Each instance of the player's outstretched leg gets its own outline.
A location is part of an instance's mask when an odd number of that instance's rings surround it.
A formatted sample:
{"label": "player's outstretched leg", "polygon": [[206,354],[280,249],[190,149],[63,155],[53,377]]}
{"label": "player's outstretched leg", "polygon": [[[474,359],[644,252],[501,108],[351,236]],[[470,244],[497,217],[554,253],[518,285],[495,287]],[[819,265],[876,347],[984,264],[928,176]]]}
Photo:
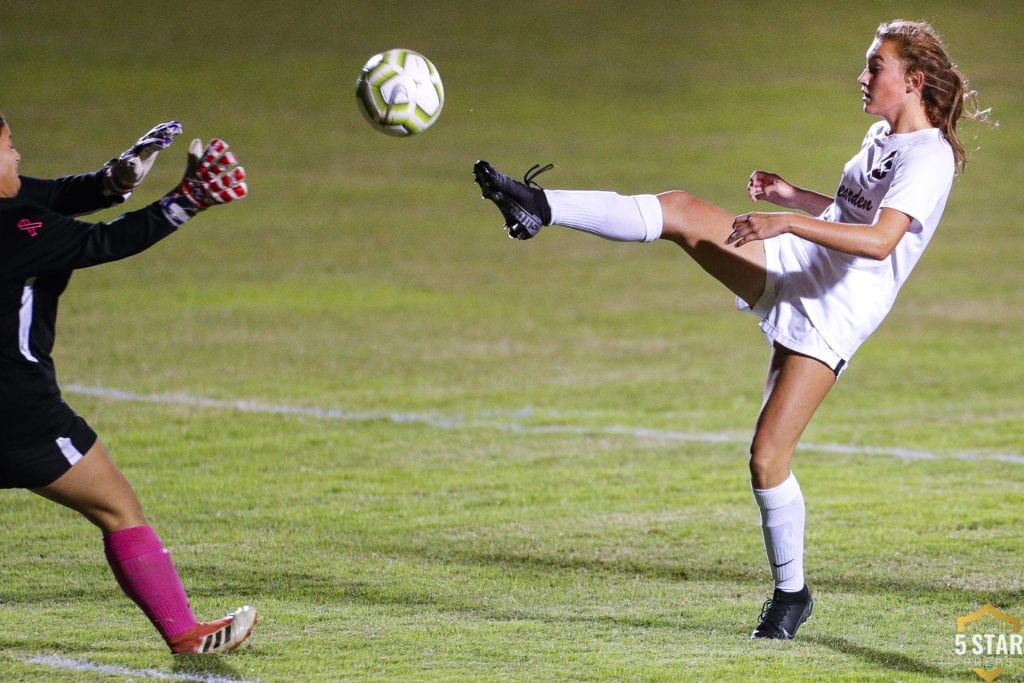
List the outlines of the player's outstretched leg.
{"label": "player's outstretched leg", "polygon": [[658,197],[652,194],[640,195],[623,195],[609,191],[545,190],[535,182],[536,176],[552,168],[551,164],[544,166],[536,165],[527,171],[522,182],[511,179],[484,161],[478,161],[474,168],[474,177],[481,188],[483,197],[494,202],[502,213],[510,238],[525,239],[533,237],[543,225],[557,225],[592,234],[612,241],[631,242],[652,242],[661,236],[663,227],[662,208]]}

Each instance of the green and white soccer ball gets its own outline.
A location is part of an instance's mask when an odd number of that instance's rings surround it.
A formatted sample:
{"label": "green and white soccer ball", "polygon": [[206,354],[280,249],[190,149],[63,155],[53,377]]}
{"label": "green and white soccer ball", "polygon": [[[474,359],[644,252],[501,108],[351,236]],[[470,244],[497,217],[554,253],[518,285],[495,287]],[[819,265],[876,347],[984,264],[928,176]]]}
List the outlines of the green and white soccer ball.
{"label": "green and white soccer ball", "polygon": [[441,114],[444,102],[444,88],[437,68],[424,56],[414,51],[403,49],[393,49],[375,55],[364,65],[357,81],[356,96],[360,111],[369,122],[378,130],[394,136],[408,136],[422,132],[435,123]]}

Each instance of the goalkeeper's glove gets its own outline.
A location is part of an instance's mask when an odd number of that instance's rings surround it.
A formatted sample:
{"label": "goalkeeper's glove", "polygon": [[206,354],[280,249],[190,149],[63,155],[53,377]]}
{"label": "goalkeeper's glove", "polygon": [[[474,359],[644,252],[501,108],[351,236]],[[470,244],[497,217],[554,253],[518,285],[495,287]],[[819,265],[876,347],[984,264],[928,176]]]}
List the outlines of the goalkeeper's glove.
{"label": "goalkeeper's glove", "polygon": [[200,211],[218,204],[224,204],[247,196],[248,190],[244,168],[237,165],[237,157],[228,150],[228,145],[222,140],[214,137],[205,149],[200,139],[193,140],[190,145],[186,171],[182,182],[159,201],[167,220],[179,226]]}
{"label": "goalkeeper's glove", "polygon": [[152,167],[158,152],[171,144],[174,137],[182,132],[182,125],[176,121],[170,121],[157,125],[144,135],[131,147],[116,158],[110,160],[102,169],[104,192],[109,196],[119,195],[124,197],[131,193],[143,180]]}

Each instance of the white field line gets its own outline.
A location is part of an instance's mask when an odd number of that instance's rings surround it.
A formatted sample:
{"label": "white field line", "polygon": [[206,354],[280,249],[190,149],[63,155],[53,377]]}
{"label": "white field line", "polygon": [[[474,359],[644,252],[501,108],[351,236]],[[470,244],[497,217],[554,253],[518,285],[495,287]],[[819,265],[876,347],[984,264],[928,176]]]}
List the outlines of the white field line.
{"label": "white field line", "polygon": [[83,672],[93,672],[113,676],[125,676],[132,680],[141,679],[179,681],[202,683],[258,683],[258,681],[241,679],[210,674],[181,673],[165,672],[154,669],[135,669],[119,666],[98,664],[84,660],[55,656],[36,656],[23,660],[28,663],[49,667],[53,669]]}
{"label": "white field line", "polygon": [[[486,429],[537,434],[552,433],[617,436],[679,442],[714,443],[735,443],[747,448],[750,435],[725,432],[686,432],[614,425],[599,427],[551,424],[532,424],[521,419],[534,416],[529,410],[479,414],[476,418],[431,413],[371,411],[349,411],[337,409],[267,403],[251,400],[228,400],[199,397],[186,394],[142,394],[110,388],[81,385],[64,386],[64,392],[113,401],[143,403],[299,417],[328,421],[387,421],[400,424],[415,423],[442,429]],[[1024,464],[1024,454],[958,451],[930,451],[910,449],[802,442],[799,450],[840,454],[895,457],[906,460],[953,459],[976,461],[996,461]]]}

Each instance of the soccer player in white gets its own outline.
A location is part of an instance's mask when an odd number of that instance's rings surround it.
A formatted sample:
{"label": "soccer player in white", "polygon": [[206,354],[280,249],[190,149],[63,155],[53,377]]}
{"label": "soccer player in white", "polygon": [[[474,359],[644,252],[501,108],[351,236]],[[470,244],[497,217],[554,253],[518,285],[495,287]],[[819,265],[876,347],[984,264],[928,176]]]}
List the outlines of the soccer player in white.
{"label": "soccer player in white", "polygon": [[900,289],[936,230],[957,170],[963,168],[967,157],[956,130],[960,117],[985,119],[965,78],[950,59],[938,35],[929,24],[897,20],[880,25],[868,49],[865,67],[858,78],[865,112],[882,118],[870,127],[858,152],[845,166],[837,191],[830,196],[795,186],[774,173],[758,170],[751,174],[747,188],[752,201],[768,201],[792,212],[758,212],[735,215],[681,190],[655,195],[624,196],[611,192],[542,190],[532,179],[546,168],[531,169],[520,184],[480,160],[473,170],[484,197],[498,204],[511,237],[528,240],[544,225],[562,225],[613,240],[651,242],[659,238],[674,242],[735,295],[740,308],[755,313],[772,350],[763,403],[750,448],[751,486],[761,514],[763,538],[774,584],[773,595],[765,604],[752,638],[790,639],[812,612],[813,598],[803,579],[804,499],[790,464],[802,432],[856,350],[888,314]]}

